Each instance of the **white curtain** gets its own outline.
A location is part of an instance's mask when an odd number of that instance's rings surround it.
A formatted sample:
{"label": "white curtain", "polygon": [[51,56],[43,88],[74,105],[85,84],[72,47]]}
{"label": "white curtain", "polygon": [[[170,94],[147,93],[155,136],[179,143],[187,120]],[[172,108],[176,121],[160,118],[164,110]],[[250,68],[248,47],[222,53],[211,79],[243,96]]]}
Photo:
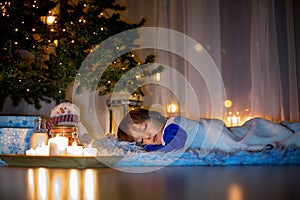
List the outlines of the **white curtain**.
{"label": "white curtain", "polygon": [[[294,17],[295,3],[291,0],[284,1],[270,0],[229,0],[225,1],[215,0],[156,0],[150,1],[146,0],[132,1],[123,0],[119,1],[128,7],[126,17],[132,22],[146,16],[146,26],[153,27],[162,27],[171,29],[181,32],[198,41],[213,59],[222,75],[226,93],[226,98],[232,100],[232,106],[226,110],[247,117],[264,117],[275,121],[284,120],[299,120],[299,71],[296,66],[295,29]],[[220,117],[211,115],[211,95],[208,91],[206,83],[188,62],[166,52],[155,51],[157,62],[170,66],[179,71],[193,85],[198,85],[196,90],[199,101],[200,117]],[[174,96],[165,88],[161,89],[157,86],[152,88],[151,95],[146,97],[146,105],[158,104],[165,108],[174,101]],[[188,115],[193,112],[193,107],[189,107],[189,102],[194,101],[186,97],[186,101],[181,102],[181,114]],[[167,79],[176,85],[176,78],[166,69],[162,74],[162,79]],[[184,90],[184,86],[178,84],[178,90]],[[170,38],[169,43],[176,43]]]}
{"label": "white curtain", "polygon": [[[283,119],[288,119],[295,120],[299,119],[299,105],[297,85],[297,76],[295,54],[295,42],[293,24],[293,14],[292,1],[286,1],[286,4],[278,5],[274,3],[276,1],[259,1],[255,0],[252,5],[251,40],[251,81],[252,85],[251,98],[251,106],[254,114],[262,116],[268,117],[274,120]],[[286,12],[286,16],[280,16],[276,11],[278,6],[286,6],[286,10],[281,10],[281,12]],[[281,37],[286,33],[286,38]],[[286,22],[282,20],[286,18]]]}

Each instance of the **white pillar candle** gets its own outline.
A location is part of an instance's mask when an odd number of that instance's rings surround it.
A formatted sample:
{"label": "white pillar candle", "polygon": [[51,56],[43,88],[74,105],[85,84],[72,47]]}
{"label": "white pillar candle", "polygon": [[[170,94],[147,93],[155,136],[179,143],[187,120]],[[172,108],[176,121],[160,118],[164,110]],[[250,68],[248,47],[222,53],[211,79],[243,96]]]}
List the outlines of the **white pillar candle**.
{"label": "white pillar candle", "polygon": [[49,147],[49,151],[50,155],[66,155],[66,150],[68,146],[68,138],[66,137],[59,136],[59,134],[57,134],[56,137],[50,138],[48,141]]}
{"label": "white pillar candle", "polygon": [[75,140],[72,144],[72,146],[68,146],[67,148],[67,152],[69,156],[82,156],[83,154],[83,148],[82,146],[78,146],[76,141]]}
{"label": "white pillar candle", "polygon": [[88,147],[83,149],[83,155],[86,156],[91,156],[96,157],[97,155],[97,149],[92,147],[89,143]]}

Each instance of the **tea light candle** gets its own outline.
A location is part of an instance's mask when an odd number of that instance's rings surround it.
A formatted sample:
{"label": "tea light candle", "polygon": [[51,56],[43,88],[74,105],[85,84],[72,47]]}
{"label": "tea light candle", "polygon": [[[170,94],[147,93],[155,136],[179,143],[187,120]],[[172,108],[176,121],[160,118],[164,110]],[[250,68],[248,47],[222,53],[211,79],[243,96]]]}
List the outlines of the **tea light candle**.
{"label": "tea light candle", "polygon": [[49,156],[49,147],[47,144],[46,146],[44,142],[41,143],[43,144],[35,149],[37,155],[44,156]]}
{"label": "tea light candle", "polygon": [[36,150],[35,150],[32,148],[28,150],[26,150],[26,155],[36,155]]}
{"label": "tea light candle", "polygon": [[88,146],[88,147],[83,149],[83,155],[86,156],[91,156],[96,157],[97,155],[97,149],[92,147],[90,143]]}
{"label": "tea light candle", "polygon": [[48,140],[49,148],[50,155],[64,155],[66,154],[66,150],[68,146],[68,139],[67,137],[63,137],[58,134],[55,137],[51,138]]}
{"label": "tea light candle", "polygon": [[82,156],[83,154],[83,148],[82,146],[78,146],[76,141],[75,140],[72,144],[72,146],[68,146],[67,148],[67,152],[69,156]]}

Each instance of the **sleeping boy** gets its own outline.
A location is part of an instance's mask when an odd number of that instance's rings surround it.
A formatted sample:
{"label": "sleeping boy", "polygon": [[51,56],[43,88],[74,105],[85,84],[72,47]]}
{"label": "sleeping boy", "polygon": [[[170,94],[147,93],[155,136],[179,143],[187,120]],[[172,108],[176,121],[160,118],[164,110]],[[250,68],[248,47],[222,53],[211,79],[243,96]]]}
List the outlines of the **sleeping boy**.
{"label": "sleeping boy", "polygon": [[250,151],[259,151],[276,146],[290,146],[298,148],[300,145],[300,136],[299,131],[294,130],[290,127],[275,123],[271,121],[261,118],[255,118],[248,121],[242,126],[227,128],[221,120],[213,119],[204,119],[194,120],[183,117],[173,117],[168,119],[157,112],[139,108],[140,109],[131,110],[121,121],[118,128],[117,135],[120,140],[134,142],[143,147],[147,151],[157,151],[167,152],[179,150],[184,150],[188,148],[198,148],[210,150],[215,149],[227,152],[234,152],[243,150]]}

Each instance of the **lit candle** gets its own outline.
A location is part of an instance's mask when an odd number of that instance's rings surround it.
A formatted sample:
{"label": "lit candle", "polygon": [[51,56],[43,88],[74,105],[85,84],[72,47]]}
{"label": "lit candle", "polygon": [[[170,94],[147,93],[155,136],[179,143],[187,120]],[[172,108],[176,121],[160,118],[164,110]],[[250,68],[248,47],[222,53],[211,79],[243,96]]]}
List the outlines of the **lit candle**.
{"label": "lit candle", "polygon": [[50,138],[48,142],[49,146],[49,149],[50,155],[64,155],[66,154],[66,150],[68,146],[68,138],[66,137],[59,136],[59,134],[57,134],[56,137]]}
{"label": "lit candle", "polygon": [[232,126],[237,126],[238,124],[238,117],[234,116],[232,116]]}
{"label": "lit candle", "polygon": [[78,146],[76,141],[75,140],[72,144],[72,146],[68,146],[67,149],[67,151],[68,155],[73,156],[82,156],[83,154],[83,148],[82,146]]}
{"label": "lit candle", "polygon": [[227,118],[227,126],[231,126],[232,122],[232,117],[230,116],[228,117]]}
{"label": "lit candle", "polygon": [[49,156],[49,147],[47,144],[46,146],[44,142],[41,143],[43,144],[35,149],[37,155],[42,156]]}
{"label": "lit candle", "polygon": [[97,155],[97,149],[92,147],[90,143],[88,146],[88,147],[83,149],[83,155],[86,156],[91,156],[96,157]]}
{"label": "lit candle", "polygon": [[237,125],[239,126],[241,123],[241,119],[239,111],[237,113],[236,111],[237,119]]}

